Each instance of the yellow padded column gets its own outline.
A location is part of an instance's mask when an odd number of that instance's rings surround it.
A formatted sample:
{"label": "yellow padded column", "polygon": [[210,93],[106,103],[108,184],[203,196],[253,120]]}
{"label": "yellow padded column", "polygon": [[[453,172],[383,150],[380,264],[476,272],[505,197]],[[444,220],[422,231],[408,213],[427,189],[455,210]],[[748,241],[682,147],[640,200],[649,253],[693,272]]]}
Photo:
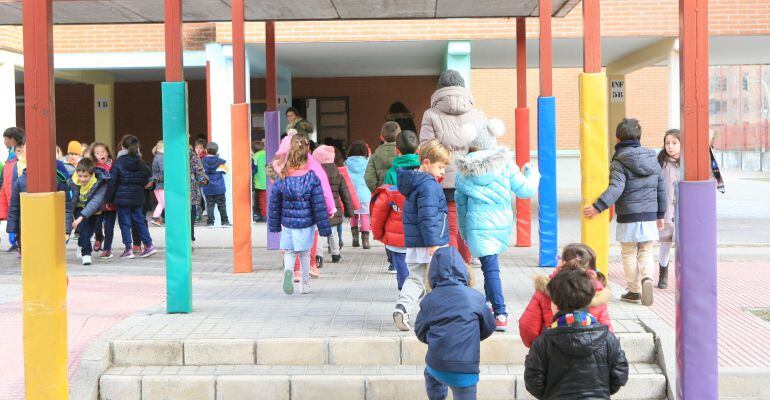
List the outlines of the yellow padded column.
{"label": "yellow padded column", "polygon": [[26,400],[63,400],[68,398],[67,352],[66,295],[67,285],[64,236],[65,232],[64,222],[65,200],[63,191],[54,193],[21,193],[21,222],[24,364]]}

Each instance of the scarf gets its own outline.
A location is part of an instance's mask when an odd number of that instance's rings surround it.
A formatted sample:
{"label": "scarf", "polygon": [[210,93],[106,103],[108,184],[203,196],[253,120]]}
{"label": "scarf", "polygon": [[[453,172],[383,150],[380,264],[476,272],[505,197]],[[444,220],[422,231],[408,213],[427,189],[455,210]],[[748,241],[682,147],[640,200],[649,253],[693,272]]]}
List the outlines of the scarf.
{"label": "scarf", "polygon": [[598,324],[598,320],[592,315],[589,312],[581,310],[577,310],[570,313],[565,313],[559,312],[554,317],[554,321],[549,328],[554,328],[572,326],[588,326]]}

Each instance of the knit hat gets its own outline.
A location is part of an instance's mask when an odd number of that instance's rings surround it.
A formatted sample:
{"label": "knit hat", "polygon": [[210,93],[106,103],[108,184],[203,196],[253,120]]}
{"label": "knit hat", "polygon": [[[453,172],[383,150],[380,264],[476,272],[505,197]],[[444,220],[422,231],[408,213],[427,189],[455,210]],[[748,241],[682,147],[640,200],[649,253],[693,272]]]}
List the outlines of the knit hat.
{"label": "knit hat", "polygon": [[68,144],[67,149],[67,153],[70,154],[78,154],[78,155],[82,154],[83,150],[82,145],[80,142],[76,141],[70,141]]}
{"label": "knit hat", "polygon": [[312,154],[313,158],[321,164],[334,163],[335,157],[335,147],[326,145],[320,145]]}
{"label": "knit hat", "polygon": [[474,124],[465,124],[462,129],[466,131],[466,135],[471,136],[471,131],[475,131],[475,138],[469,143],[469,147],[475,148],[477,150],[485,150],[497,148],[497,137],[502,136],[505,132],[505,125],[500,119],[491,119],[483,123],[481,128]]}

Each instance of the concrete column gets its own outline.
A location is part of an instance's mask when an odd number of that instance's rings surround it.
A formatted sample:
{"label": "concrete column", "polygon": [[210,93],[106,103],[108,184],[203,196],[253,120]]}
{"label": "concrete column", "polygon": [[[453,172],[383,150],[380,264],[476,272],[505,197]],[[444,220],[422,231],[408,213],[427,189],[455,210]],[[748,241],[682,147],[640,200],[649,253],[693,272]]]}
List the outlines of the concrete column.
{"label": "concrete column", "polygon": [[668,61],[668,75],[669,79],[668,88],[668,129],[680,129],[681,119],[680,86],[679,40],[677,40],[674,44],[669,54]]}
{"label": "concrete column", "polygon": [[[9,127],[16,126],[16,113],[15,72],[14,64],[10,62],[0,64],[0,132]],[[6,160],[8,155],[8,149],[0,145],[0,161]]]}
{"label": "concrete column", "polygon": [[465,82],[465,87],[471,90],[471,45],[469,41],[452,41],[448,43],[444,62],[445,70],[450,69],[458,71],[462,76]]}
{"label": "concrete column", "polygon": [[105,84],[94,84],[94,114],[95,142],[99,142],[107,144],[111,149],[115,149],[114,142],[115,142],[114,121],[114,83],[109,83]]}

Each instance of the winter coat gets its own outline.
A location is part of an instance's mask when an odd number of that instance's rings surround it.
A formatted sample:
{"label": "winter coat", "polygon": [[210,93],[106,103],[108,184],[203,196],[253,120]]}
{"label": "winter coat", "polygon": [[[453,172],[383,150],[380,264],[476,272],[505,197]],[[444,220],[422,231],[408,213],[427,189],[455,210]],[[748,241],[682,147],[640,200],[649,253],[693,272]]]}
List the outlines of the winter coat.
{"label": "winter coat", "polygon": [[365,172],[368,162],[367,158],[360,156],[354,156],[348,158],[345,163],[356,193],[360,203],[360,207],[356,208],[357,213],[362,214],[369,214],[369,205],[372,194],[365,182]]}
{"label": "winter coat", "polygon": [[[547,330],[535,340],[525,360],[524,380],[527,391],[538,399],[558,400],[587,399],[610,399],[610,395],[615,393],[627,382],[629,365],[618,340],[605,326],[598,323],[587,313],[581,311],[570,314],[557,314],[555,320],[558,326]],[[583,325],[585,316],[591,318],[591,324]]]}
{"label": "winter coat", "polygon": [[203,166],[208,179],[208,184],[203,189],[204,195],[208,196],[225,194],[226,189],[224,176],[226,172],[220,169],[220,166],[226,165],[226,161],[218,156],[213,156],[209,155],[202,159]]}
{"label": "winter coat", "polygon": [[379,241],[388,246],[401,247],[405,247],[404,232],[402,216],[405,199],[395,186],[389,185],[383,185],[377,189],[372,198],[370,211],[371,217],[371,231],[374,239]]}
{"label": "winter coat", "polygon": [[270,232],[280,232],[283,226],[289,228],[301,229],[317,225],[320,236],[330,236],[331,230],[320,179],[310,170],[298,170],[295,174],[282,178],[276,179],[273,188],[270,193],[270,198],[268,204],[268,226]]}
{"label": "winter coat", "polygon": [[201,205],[201,188],[205,186],[209,182],[203,164],[202,160],[191,148],[190,153],[190,193],[191,206],[195,206],[197,207]]}
{"label": "winter coat", "polygon": [[625,141],[617,145],[610,166],[610,182],[608,187],[593,205],[600,213],[616,203],[617,223],[629,223],[647,221],[653,221],[664,218],[667,206],[666,197],[666,185],[661,174],[661,169],[658,163],[656,151],[641,146],[638,141]]}
{"label": "winter coat", "polygon": [[293,123],[287,123],[285,134],[286,132],[287,134],[290,129],[294,129],[297,134],[303,134],[306,136],[308,136],[314,131],[312,123],[301,118],[299,116]]}
{"label": "winter coat", "polygon": [[[344,179],[350,195],[354,213],[361,208],[361,203],[357,193],[354,189],[354,184],[346,166],[338,166],[337,169]],[[367,207],[367,214],[368,212],[368,205]]]}
{"label": "winter coat", "polygon": [[661,175],[666,185],[666,197],[667,203],[666,212],[664,218],[664,227],[659,233],[661,242],[673,242],[675,234],[675,220],[674,220],[676,209],[676,186],[681,178],[681,168],[680,163],[667,157],[661,170]]}
{"label": "winter coat", "polygon": [[[22,175],[18,177],[18,171],[12,167],[12,171],[18,178],[13,181],[12,193],[9,205],[8,217],[6,231],[9,233],[21,234],[21,206],[20,195],[27,192],[27,174],[26,169],[22,171]],[[56,173],[57,191],[64,191],[65,201],[65,208],[64,213],[65,221],[65,234],[70,234],[72,225],[74,204],[74,198],[67,182],[68,178],[66,166],[63,162],[56,160]]]}
{"label": "winter coat", "polygon": [[419,171],[400,169],[398,173],[398,189],[405,197],[402,217],[405,243],[405,247],[413,248],[448,245],[449,241],[448,207],[444,193],[439,183],[429,174]]}
{"label": "winter coat", "polygon": [[452,162],[446,169],[442,183],[442,187],[449,189],[455,188],[456,157],[467,155],[469,143],[475,138],[468,136],[468,132],[464,131],[463,124],[473,124],[479,127],[485,124],[486,118],[483,112],[475,108],[475,101],[468,89],[461,87],[445,87],[435,91],[431,97],[431,108],[424,112],[419,135],[421,144],[433,139],[437,139],[452,151]]}
{"label": "winter coat", "polygon": [[149,181],[150,175],[150,170],[144,161],[137,156],[125,155],[117,159],[113,164],[111,170],[107,197],[108,201],[120,207],[126,207],[141,206],[145,204],[145,187]]}
{"label": "winter coat", "polygon": [[455,199],[456,203],[459,231],[474,257],[480,257],[501,254],[508,248],[514,221],[514,215],[512,209],[513,194],[520,198],[531,198],[537,190],[540,174],[534,169],[527,170],[525,175],[521,173],[515,163],[512,153],[505,146],[494,149],[475,152],[457,160],[457,168]]}
{"label": "winter coat", "polygon": [[157,153],[153,159],[152,166],[152,174],[151,179],[155,184],[155,189],[160,190],[164,190],[164,153]]}
{"label": "winter coat", "polygon": [[389,185],[397,185],[397,171],[400,169],[415,169],[419,168],[420,164],[419,158],[418,154],[408,154],[395,157],[392,164],[391,168],[387,172],[384,179],[384,184]]}
{"label": "winter coat", "polygon": [[8,219],[9,207],[13,189],[13,185],[18,176],[13,175],[16,164],[18,160],[15,156],[5,162],[0,179],[0,220],[4,220]]}
{"label": "winter coat", "polygon": [[468,286],[468,277],[466,273],[466,265],[462,257],[454,247],[443,247],[436,251],[431,261],[429,272],[430,282],[433,290],[424,297],[420,304],[420,310],[415,321],[415,334],[421,342],[428,344],[428,349],[425,358],[426,365],[436,370],[455,373],[478,374],[480,359],[480,341],[490,337],[496,328],[493,313],[485,306],[485,296]]}
{"label": "winter coat", "polygon": [[[84,218],[88,218],[100,212],[106,203],[106,197],[110,178],[110,174],[105,170],[101,168],[94,168],[94,174],[96,178],[96,182],[86,195],[87,199],[83,208],[79,213]],[[77,175],[74,175],[69,179],[68,184],[72,193],[74,207],[78,206],[81,185],[77,182]]]}
{"label": "winter coat", "polygon": [[[534,275],[535,292],[523,313],[519,321],[519,330],[522,341],[526,347],[530,347],[532,343],[553,321],[553,313],[551,309],[551,300],[546,290],[549,279],[546,275]],[[608,326],[610,332],[614,332],[608,310],[608,304],[611,299],[612,295],[611,291],[609,287],[605,287],[597,280],[595,280],[595,287],[596,291],[593,299],[587,310],[602,324]],[[552,278],[558,271],[554,271],[550,278]]]}
{"label": "winter coat", "polygon": [[354,209],[351,198],[350,193],[344,178],[339,172],[335,163],[328,163],[326,164],[321,164],[327,176],[334,199],[335,205],[337,212],[328,220],[331,226],[342,224],[343,209],[344,211],[344,215],[349,218],[353,216]]}
{"label": "winter coat", "polygon": [[416,133],[417,129],[414,120],[414,114],[410,112],[411,113],[390,113],[386,114],[386,121],[391,121],[396,122],[399,126],[401,131],[409,130]]}
{"label": "winter coat", "polygon": [[266,154],[265,150],[260,150],[252,155],[252,161],[256,169],[253,180],[254,189],[259,190],[267,190],[266,167]]}
{"label": "winter coat", "polygon": [[396,156],[396,151],[395,142],[387,142],[380,145],[369,159],[365,173],[365,181],[370,192],[374,192],[377,187],[381,186],[384,182],[385,175],[392,165],[393,160]]}

